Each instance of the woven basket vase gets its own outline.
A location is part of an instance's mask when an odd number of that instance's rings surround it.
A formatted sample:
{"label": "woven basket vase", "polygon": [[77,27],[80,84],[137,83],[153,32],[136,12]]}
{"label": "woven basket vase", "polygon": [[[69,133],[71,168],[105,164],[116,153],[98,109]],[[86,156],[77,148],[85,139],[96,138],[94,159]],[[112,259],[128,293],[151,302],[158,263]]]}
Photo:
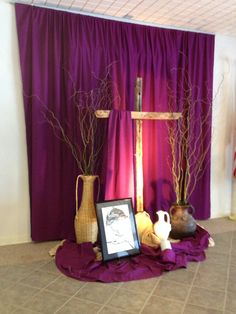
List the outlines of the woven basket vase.
{"label": "woven basket vase", "polygon": [[[79,175],[76,180],[76,213],[74,221],[74,225],[76,238],[77,243],[91,242],[93,243],[97,241],[98,231],[98,227],[95,209],[94,200],[94,183],[98,176],[94,175]],[[83,184],[82,198],[80,208],[78,208],[78,184],[81,177]]]}

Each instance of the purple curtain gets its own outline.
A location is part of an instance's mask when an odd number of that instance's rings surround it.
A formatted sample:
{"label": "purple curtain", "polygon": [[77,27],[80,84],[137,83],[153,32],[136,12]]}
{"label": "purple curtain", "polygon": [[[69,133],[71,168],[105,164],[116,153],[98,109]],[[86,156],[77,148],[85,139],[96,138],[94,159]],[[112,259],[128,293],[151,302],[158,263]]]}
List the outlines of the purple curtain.
{"label": "purple curtain", "polygon": [[131,111],[122,111],[112,110],[109,117],[108,131],[107,150],[107,154],[106,177],[105,200],[124,198],[131,197],[133,200],[134,205],[134,172],[133,159],[134,155],[133,148],[133,131],[131,115]]}
{"label": "purple curtain", "polygon": [[[136,76],[143,77],[143,111],[168,111],[168,90],[170,83],[176,93],[175,110],[181,112],[181,104],[177,100],[181,92],[177,84],[181,79],[181,73],[172,70],[180,68],[187,72],[192,84],[198,87],[198,94],[191,95],[197,101],[207,95],[212,88],[214,45],[214,36],[190,32],[164,29],[119,22],[31,6],[15,4],[23,85],[28,152],[30,184],[32,239],[36,241],[73,237],[73,221],[75,209],[74,192],[75,180],[78,170],[67,146],[55,137],[50,127],[44,120],[42,114],[42,106],[54,112],[71,132],[71,136],[76,136],[77,122],[71,104],[71,97],[74,85],[76,89],[89,90],[95,86],[94,76],[101,77],[106,67],[112,63],[111,75],[120,95],[114,102],[114,109],[134,110],[134,91]],[[156,209],[168,209],[174,200],[171,175],[167,162],[170,151],[167,142],[167,130],[165,121],[144,121],[143,126],[144,206],[154,220]],[[191,202],[196,210],[196,218],[206,219],[210,214],[210,153],[208,153],[206,170],[191,198]],[[199,101],[195,111],[198,116],[209,107],[209,103]],[[210,133],[205,138],[206,145],[210,140]],[[103,171],[100,166],[98,176]],[[103,193],[106,181],[103,180]],[[207,121],[211,124],[211,117]]]}

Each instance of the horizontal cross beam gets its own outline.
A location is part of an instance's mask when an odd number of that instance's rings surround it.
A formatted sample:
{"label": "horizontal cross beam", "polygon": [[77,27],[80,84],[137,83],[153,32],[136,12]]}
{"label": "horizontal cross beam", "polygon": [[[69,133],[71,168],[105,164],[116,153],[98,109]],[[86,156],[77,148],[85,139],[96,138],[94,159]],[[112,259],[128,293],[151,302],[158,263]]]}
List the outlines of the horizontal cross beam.
{"label": "horizontal cross beam", "polygon": [[[182,117],[182,113],[178,112],[147,112],[135,111],[131,111],[131,118],[137,120],[176,120]],[[99,118],[108,118],[110,113],[110,110],[96,110],[95,113],[96,117]]]}

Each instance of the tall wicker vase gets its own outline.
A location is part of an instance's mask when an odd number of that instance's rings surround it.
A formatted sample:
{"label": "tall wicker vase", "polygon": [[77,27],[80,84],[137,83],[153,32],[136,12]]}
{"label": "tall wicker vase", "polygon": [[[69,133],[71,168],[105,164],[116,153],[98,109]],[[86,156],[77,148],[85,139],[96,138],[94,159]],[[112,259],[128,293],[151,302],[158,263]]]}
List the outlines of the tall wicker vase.
{"label": "tall wicker vase", "polygon": [[[76,213],[74,221],[76,240],[77,243],[89,242],[93,243],[97,241],[98,231],[98,227],[95,209],[94,198],[94,183],[98,176],[94,175],[79,175],[76,180]],[[82,199],[79,209],[78,206],[78,184],[81,177],[83,184]]]}

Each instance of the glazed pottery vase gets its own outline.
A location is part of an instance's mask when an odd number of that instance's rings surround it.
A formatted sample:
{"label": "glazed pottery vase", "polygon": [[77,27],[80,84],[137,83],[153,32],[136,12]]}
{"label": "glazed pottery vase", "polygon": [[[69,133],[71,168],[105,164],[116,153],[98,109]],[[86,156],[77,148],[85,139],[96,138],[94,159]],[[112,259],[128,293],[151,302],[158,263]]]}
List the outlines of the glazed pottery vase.
{"label": "glazed pottery vase", "polygon": [[189,204],[179,205],[180,204],[176,204],[172,205],[169,211],[171,222],[171,226],[170,237],[173,239],[180,239],[188,237],[193,236],[196,230],[197,225],[195,220],[192,215],[194,214],[195,210],[193,206]]}
{"label": "glazed pottery vase", "polygon": [[[98,227],[95,209],[94,198],[94,183],[98,176],[94,175],[78,175],[76,182],[76,213],[74,221],[74,225],[76,238],[77,243],[91,242],[93,243],[97,241],[98,231]],[[79,179],[81,179],[83,183],[82,197],[79,209],[78,206],[78,187]]]}

